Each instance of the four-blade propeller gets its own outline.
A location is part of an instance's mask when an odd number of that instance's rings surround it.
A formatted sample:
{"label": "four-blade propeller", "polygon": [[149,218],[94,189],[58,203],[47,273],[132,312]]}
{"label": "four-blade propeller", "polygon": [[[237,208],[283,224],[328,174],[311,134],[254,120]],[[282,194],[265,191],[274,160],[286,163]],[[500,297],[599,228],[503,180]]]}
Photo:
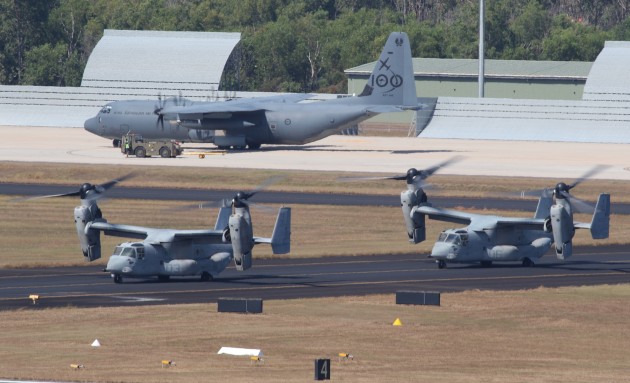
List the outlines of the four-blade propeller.
{"label": "four-blade propeller", "polygon": [[558,182],[553,188],[548,188],[525,191],[521,192],[521,196],[533,196],[538,197],[542,195],[547,197],[552,195],[557,199],[568,199],[577,212],[592,214],[594,211],[594,206],[572,195],[569,191],[585,181],[600,173],[610,167],[606,165],[597,165],[588,170],[581,176],[572,183],[568,184],[564,182]]}
{"label": "four-blade propeller", "polygon": [[352,181],[375,180],[405,180],[408,184],[412,184],[418,187],[423,187],[425,184],[425,180],[440,170],[462,160],[463,156],[455,156],[429,168],[423,169],[409,168],[405,174],[381,177],[344,177],[339,179],[339,181]]}
{"label": "four-blade propeller", "polygon": [[209,201],[197,204],[190,205],[182,207],[184,209],[199,209],[223,207],[228,207],[230,206],[240,208],[248,206],[253,206],[262,208],[262,206],[253,203],[248,200],[253,197],[253,196],[274,184],[284,179],[284,176],[275,176],[265,179],[261,184],[251,191],[240,191],[234,194],[232,199],[225,198],[218,200]]}
{"label": "four-blade propeller", "polygon": [[129,173],[125,175],[101,184],[97,184],[85,183],[81,185],[77,191],[59,194],[30,197],[22,199],[20,200],[32,200],[48,198],[79,196],[81,200],[85,200],[93,202],[104,197],[105,192],[109,189],[113,187],[118,183],[131,178],[135,176],[135,173]]}

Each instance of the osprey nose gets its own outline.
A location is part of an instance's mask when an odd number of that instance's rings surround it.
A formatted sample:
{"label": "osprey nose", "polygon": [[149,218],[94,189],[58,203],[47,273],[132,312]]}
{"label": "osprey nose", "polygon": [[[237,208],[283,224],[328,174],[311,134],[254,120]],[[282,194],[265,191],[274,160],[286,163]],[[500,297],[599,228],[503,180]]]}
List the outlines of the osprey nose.
{"label": "osprey nose", "polygon": [[436,242],[432,248],[431,257],[438,259],[455,259],[457,251],[457,247],[450,243]]}

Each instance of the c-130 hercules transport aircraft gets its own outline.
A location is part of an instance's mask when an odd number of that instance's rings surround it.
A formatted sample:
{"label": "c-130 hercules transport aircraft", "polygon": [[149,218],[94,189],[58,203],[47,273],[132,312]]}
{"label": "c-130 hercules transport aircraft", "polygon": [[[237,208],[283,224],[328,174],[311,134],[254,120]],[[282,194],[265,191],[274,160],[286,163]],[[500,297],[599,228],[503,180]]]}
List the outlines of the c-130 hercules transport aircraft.
{"label": "c-130 hercules transport aircraft", "polygon": [[111,102],[104,106],[96,116],[85,121],[84,128],[94,134],[114,140],[115,147],[122,135],[129,133],[141,134],[145,138],[173,139],[187,142],[211,142],[223,149],[234,148],[258,149],[263,144],[304,144],[321,139],[357,124],[380,113],[419,109],[416,92],[409,38],[405,32],[394,32],[389,36],[378,61],[361,94],[355,97],[338,98],[319,102],[298,103],[313,96],[309,94],[293,94],[233,100],[222,102],[196,102],[177,97],[164,100],[132,100]]}

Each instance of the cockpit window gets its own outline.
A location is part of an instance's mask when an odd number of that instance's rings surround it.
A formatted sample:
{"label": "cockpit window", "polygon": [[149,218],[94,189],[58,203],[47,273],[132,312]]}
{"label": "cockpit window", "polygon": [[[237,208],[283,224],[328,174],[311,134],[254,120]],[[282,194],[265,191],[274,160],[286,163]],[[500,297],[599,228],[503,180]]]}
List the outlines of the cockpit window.
{"label": "cockpit window", "polygon": [[124,248],[119,246],[117,246],[114,251],[113,254],[115,256],[120,256]]}
{"label": "cockpit window", "polygon": [[111,106],[106,106],[101,109],[100,113],[106,114],[111,112]]}
{"label": "cockpit window", "polygon": [[126,247],[126,249],[125,247],[120,255],[123,256],[127,256],[132,258],[136,258],[136,252],[134,248]]}
{"label": "cockpit window", "polygon": [[440,235],[438,240],[439,242],[452,243],[456,245],[461,245],[462,243],[462,239],[461,239],[459,234],[442,232]]}

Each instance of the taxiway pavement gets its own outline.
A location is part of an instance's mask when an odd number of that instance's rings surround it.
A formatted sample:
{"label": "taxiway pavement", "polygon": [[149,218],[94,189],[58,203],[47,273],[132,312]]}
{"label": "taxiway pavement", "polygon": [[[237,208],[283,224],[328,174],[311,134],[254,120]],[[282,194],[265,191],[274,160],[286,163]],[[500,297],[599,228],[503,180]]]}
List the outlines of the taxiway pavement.
{"label": "taxiway pavement", "polygon": [[[186,144],[184,155],[176,159],[148,158],[127,158],[111,146],[111,141],[94,135],[80,128],[0,127],[0,161],[49,162],[117,165],[178,166],[305,170],[400,173],[411,167],[421,168],[431,166],[457,155],[464,156],[467,160],[456,163],[445,169],[440,173],[469,175],[547,177],[568,179],[578,177],[595,164],[603,164],[611,166],[594,178],[630,180],[630,152],[627,145],[579,143],[437,139],[393,137],[333,136],[302,146],[263,146],[260,151],[245,151],[225,152],[217,150],[210,144]],[[198,153],[207,153],[204,159],[199,158]]]}
{"label": "taxiway pavement", "polygon": [[[434,261],[418,254],[388,255],[357,257],[326,257],[314,259],[292,259],[288,257],[256,260],[253,268],[245,272],[237,272],[232,266],[211,282],[201,282],[196,278],[183,278],[161,283],[154,279],[125,279],[122,284],[115,284],[109,275],[95,266],[58,268],[0,269],[0,309],[39,309],[53,307],[96,307],[216,302],[221,297],[276,299],[289,299],[394,293],[399,290],[416,290],[449,292],[473,289],[498,290],[530,289],[542,286],[548,287],[630,283],[630,249],[626,246],[579,247],[571,259],[561,262],[551,255],[543,257],[535,267],[523,267],[518,263],[495,264],[491,267],[451,263],[447,269],[439,270]],[[28,297],[32,294],[40,295],[35,305]]]}

